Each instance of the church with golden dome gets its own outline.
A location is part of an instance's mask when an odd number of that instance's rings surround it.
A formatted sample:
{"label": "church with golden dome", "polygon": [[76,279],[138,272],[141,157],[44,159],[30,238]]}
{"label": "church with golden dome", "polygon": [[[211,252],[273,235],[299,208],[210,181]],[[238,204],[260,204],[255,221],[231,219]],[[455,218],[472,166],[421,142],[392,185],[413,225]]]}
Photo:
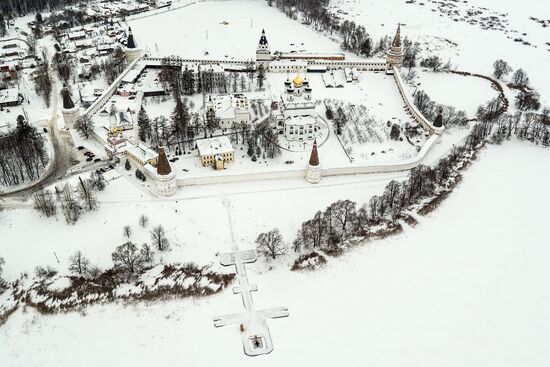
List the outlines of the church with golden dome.
{"label": "church with golden dome", "polygon": [[284,135],[287,140],[292,141],[306,141],[315,139],[315,134],[318,128],[317,113],[315,109],[316,104],[312,94],[312,89],[306,76],[298,73],[291,81],[289,77],[284,83],[284,90],[279,103],[280,109],[277,115],[277,125],[280,133]]}

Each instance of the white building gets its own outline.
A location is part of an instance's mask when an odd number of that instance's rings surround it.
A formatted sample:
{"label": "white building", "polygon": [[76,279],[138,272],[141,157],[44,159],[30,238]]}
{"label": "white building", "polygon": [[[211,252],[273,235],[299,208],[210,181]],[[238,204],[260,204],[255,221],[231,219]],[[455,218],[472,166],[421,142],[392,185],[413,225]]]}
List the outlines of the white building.
{"label": "white building", "polygon": [[285,138],[290,141],[302,141],[315,139],[315,134],[318,129],[317,113],[315,109],[315,101],[312,96],[312,90],[307,80],[298,75],[292,81],[288,80],[285,83],[285,90],[282,96],[279,104],[280,108],[276,115],[277,125],[277,129],[284,134]]}
{"label": "white building", "polygon": [[307,73],[308,65],[306,61],[279,60],[274,60],[269,63],[269,72],[278,73]]}
{"label": "white building", "polygon": [[281,105],[283,109],[285,117],[292,116],[301,116],[308,115],[316,117],[317,115],[315,108],[315,102],[312,96],[312,90],[307,80],[298,75],[292,81],[291,83],[290,80],[285,81],[285,91],[281,99]]}
{"label": "white building", "polygon": [[211,95],[206,105],[207,109],[215,111],[215,115],[219,122],[219,128],[224,129],[231,129],[236,124],[250,124],[250,111],[248,99],[244,94],[234,94],[232,95],[218,96],[213,98],[213,100]]}
{"label": "white building", "polygon": [[289,117],[285,118],[284,123],[284,134],[288,141],[298,141],[311,140],[315,138],[314,134],[316,130],[316,118],[312,116],[308,115],[298,116]]}
{"label": "white building", "polygon": [[214,138],[197,140],[196,142],[201,163],[205,167],[213,167],[218,170],[225,168],[226,163],[232,163],[234,160],[234,150],[227,136],[221,136]]}

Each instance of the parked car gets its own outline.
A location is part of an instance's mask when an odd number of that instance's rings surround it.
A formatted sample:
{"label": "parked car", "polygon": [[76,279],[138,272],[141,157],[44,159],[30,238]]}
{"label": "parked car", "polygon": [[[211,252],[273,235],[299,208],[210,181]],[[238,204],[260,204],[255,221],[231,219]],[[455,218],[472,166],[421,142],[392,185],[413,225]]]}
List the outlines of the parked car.
{"label": "parked car", "polygon": [[110,168],[108,169],[114,169],[114,166],[112,165],[107,166]]}
{"label": "parked car", "polygon": [[107,171],[103,168],[102,167],[99,171],[103,173],[104,173]]}
{"label": "parked car", "polygon": [[94,158],[94,162],[98,162],[102,160],[100,158],[96,158],[95,160]]}
{"label": "parked car", "polygon": [[48,132],[47,128],[43,128],[43,132],[45,133],[49,133]]}
{"label": "parked car", "polygon": [[78,145],[77,150],[82,150],[85,148],[83,146],[79,146]]}
{"label": "parked car", "polygon": [[85,159],[87,160],[85,161],[89,162],[93,160],[91,159],[93,158],[89,157]]}

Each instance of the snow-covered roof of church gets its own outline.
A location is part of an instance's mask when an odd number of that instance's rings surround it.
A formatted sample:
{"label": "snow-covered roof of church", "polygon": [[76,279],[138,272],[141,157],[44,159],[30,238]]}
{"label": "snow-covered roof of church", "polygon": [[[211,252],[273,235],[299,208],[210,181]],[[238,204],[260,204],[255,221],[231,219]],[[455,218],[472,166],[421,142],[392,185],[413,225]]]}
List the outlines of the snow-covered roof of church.
{"label": "snow-covered roof of church", "polygon": [[229,139],[227,136],[220,136],[220,137],[205,139],[197,140],[196,143],[199,151],[199,155],[203,156],[204,155],[213,155],[218,154],[229,153],[234,151]]}

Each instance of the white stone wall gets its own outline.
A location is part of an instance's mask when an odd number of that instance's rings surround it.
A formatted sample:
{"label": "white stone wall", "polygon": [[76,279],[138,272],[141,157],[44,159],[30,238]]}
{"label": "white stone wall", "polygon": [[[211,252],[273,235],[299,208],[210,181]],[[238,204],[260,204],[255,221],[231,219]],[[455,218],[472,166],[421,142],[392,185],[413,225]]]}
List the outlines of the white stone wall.
{"label": "white stone wall", "polygon": [[396,67],[392,67],[394,79],[399,90],[401,96],[413,118],[425,129],[431,133],[441,135],[446,127],[434,127],[432,123],[425,118],[418,110],[412,101],[407,93],[404,88],[404,84],[399,71]]}
{"label": "white stone wall", "polygon": [[[440,136],[436,134],[429,137],[426,143],[415,157],[406,160],[393,163],[378,164],[355,166],[321,168],[321,177],[340,176],[362,174],[381,173],[407,171],[421,164],[431,149],[439,142]],[[188,177],[176,179],[178,186],[188,186],[208,184],[213,184],[243,182],[266,180],[272,180],[294,178],[304,178],[306,174],[307,168],[302,169],[262,172],[254,173],[232,174],[228,171],[220,172],[220,175],[216,175],[205,177]]]}

